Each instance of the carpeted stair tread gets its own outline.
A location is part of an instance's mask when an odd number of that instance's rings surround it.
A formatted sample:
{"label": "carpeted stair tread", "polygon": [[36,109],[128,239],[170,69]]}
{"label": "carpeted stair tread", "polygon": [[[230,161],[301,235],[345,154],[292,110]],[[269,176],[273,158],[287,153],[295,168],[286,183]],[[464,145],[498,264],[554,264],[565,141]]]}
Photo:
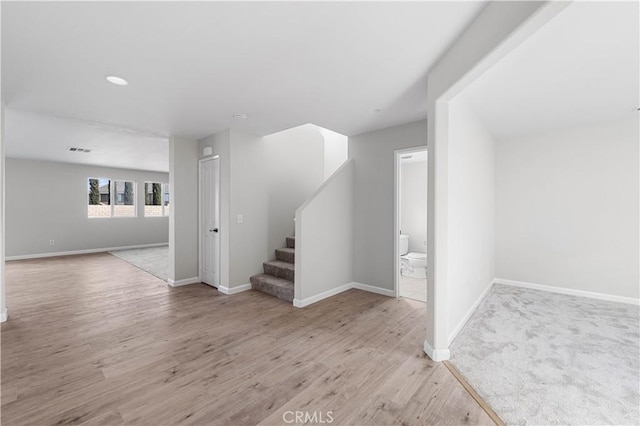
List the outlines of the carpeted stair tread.
{"label": "carpeted stair tread", "polygon": [[250,277],[250,281],[252,285],[252,289],[257,290],[276,297],[287,301],[292,302],[294,297],[294,285],[293,281],[280,278],[267,274],[260,274]]}
{"label": "carpeted stair tread", "polygon": [[287,248],[275,249],[276,259],[264,262],[263,267],[264,273],[249,277],[253,289],[276,297],[287,301],[292,302],[294,298],[294,277],[295,267],[294,263],[295,255],[295,237],[286,237],[286,244]]}
{"label": "carpeted stair tread", "polygon": [[276,277],[292,281],[294,280],[294,273],[295,267],[293,263],[286,262],[278,260],[271,260],[263,263],[263,267],[265,274],[272,275]]}
{"label": "carpeted stair tread", "polygon": [[286,237],[286,247],[294,249],[295,247],[295,237]]}
{"label": "carpeted stair tread", "polygon": [[276,260],[278,260],[290,263],[294,263],[295,257],[295,249],[293,248],[281,248],[275,250],[276,258]]}

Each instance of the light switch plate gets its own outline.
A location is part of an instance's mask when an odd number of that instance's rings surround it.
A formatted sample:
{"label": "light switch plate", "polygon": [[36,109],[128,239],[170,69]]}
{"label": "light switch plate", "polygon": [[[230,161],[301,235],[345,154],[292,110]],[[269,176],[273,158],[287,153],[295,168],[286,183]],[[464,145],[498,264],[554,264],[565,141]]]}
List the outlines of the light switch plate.
{"label": "light switch plate", "polygon": [[242,214],[238,214],[237,217],[237,223],[239,224],[243,223],[243,216]]}

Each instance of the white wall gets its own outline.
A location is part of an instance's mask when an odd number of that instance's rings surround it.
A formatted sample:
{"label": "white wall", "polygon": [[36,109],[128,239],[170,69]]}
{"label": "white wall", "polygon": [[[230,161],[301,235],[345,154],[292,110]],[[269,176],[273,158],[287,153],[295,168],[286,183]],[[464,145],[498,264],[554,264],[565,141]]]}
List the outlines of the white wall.
{"label": "white wall", "polygon": [[420,121],[353,136],[349,138],[349,155],[354,161],[354,233],[355,242],[354,249],[354,281],[384,289],[393,290],[394,282],[394,192],[395,178],[394,174],[395,150],[425,146],[427,137],[427,121]]}
{"label": "white wall", "polygon": [[[264,137],[233,129],[201,140],[199,146],[201,157],[204,146],[211,146],[215,154],[221,155],[221,284],[231,288],[248,283],[251,275],[262,273],[262,262],[275,258],[274,250],[285,246],[285,237],[295,234],[294,221],[295,211],[324,181],[324,140],[316,126],[307,125]],[[243,215],[243,223],[237,223],[237,215]],[[225,268],[229,268],[226,281]]]}
{"label": "white wall", "polygon": [[511,140],[498,141],[496,153],[497,205],[497,274],[499,278],[634,298],[639,298],[639,160],[639,143],[640,137],[637,117],[627,121],[603,124]]}
{"label": "white wall", "polygon": [[[6,256],[20,256],[149,244],[168,243],[168,217],[144,218],[144,194],[142,189],[144,181],[168,182],[168,175],[164,173],[109,168],[63,163],[7,158],[6,166]],[[120,218],[88,219],[87,214],[87,180],[90,176],[137,181],[136,196],[138,216],[134,218]],[[55,240],[55,245],[49,245],[49,240]]]}
{"label": "white wall", "polygon": [[[231,214],[230,253],[230,286],[233,287],[249,283],[249,276],[263,272],[262,263],[275,257],[273,251],[268,249],[270,227],[269,204],[272,189],[268,175],[269,161],[265,144],[263,139],[257,136],[237,131],[232,129],[230,142],[231,150],[231,165],[230,210]],[[285,212],[282,218],[275,217],[273,226],[276,228],[283,223],[292,228],[292,219],[293,209]],[[283,235],[277,243],[279,247],[283,247],[285,242]],[[237,217],[240,213],[243,217],[243,223],[237,223]],[[292,230],[283,232],[292,234]]]}
{"label": "white wall", "polygon": [[199,274],[198,263],[198,143],[191,140],[172,137],[169,142],[169,156],[171,201],[170,206],[169,231],[169,257],[168,280],[169,285],[178,284],[181,280],[196,281]]}
{"label": "white wall", "polygon": [[448,157],[449,107],[448,102],[475,79],[563,9],[570,2],[547,2],[528,1],[524,2],[490,2],[429,72],[427,77],[428,143],[429,148],[428,179],[428,231],[427,301],[426,336],[424,347],[426,353],[434,360],[443,360],[449,358],[449,346],[448,255],[448,187],[450,163]]}
{"label": "white wall", "polygon": [[324,139],[320,133],[318,127],[313,125],[305,125],[267,136],[263,138],[266,153],[267,167],[265,174],[258,179],[263,182],[264,190],[268,193],[267,206],[269,235],[267,248],[270,258],[274,257],[273,249],[284,247],[286,236],[292,236],[295,230],[294,219],[296,209],[302,205],[319,187],[324,182]]}
{"label": "white wall", "polygon": [[348,158],[348,137],[338,133],[323,128],[319,128],[320,133],[324,139],[324,180],[328,179]]}
{"label": "white wall", "polygon": [[0,322],[6,321],[8,317],[6,298],[5,273],[5,199],[5,164],[4,141],[4,104],[0,101]]}
{"label": "white wall", "polygon": [[[4,103],[1,92],[1,84],[0,87],[0,322],[6,321],[8,316],[6,304],[5,269],[5,160],[4,137]],[[0,6],[0,22],[2,21],[1,10]],[[1,44],[1,30],[0,32],[0,46]],[[0,58],[0,70],[2,69]],[[0,81],[2,80],[0,71]]]}
{"label": "white wall", "polygon": [[448,193],[448,222],[449,226],[448,241],[448,298],[449,302],[448,319],[449,344],[476,307],[476,303],[490,286],[495,276],[495,143],[491,135],[474,113],[462,99],[455,99],[449,103],[449,139],[448,144],[449,166]]}
{"label": "white wall", "polygon": [[401,163],[401,172],[400,181],[401,185],[400,196],[400,229],[402,233],[409,235],[409,252],[417,252],[426,253],[426,244],[427,236],[426,232],[427,214],[427,164],[425,160],[422,162],[417,162]]}
{"label": "white wall", "polygon": [[354,232],[353,228],[354,212],[354,162],[349,160],[328,180],[296,211],[295,296],[294,305],[305,305],[315,297],[324,293],[336,291],[346,284],[353,282]]}

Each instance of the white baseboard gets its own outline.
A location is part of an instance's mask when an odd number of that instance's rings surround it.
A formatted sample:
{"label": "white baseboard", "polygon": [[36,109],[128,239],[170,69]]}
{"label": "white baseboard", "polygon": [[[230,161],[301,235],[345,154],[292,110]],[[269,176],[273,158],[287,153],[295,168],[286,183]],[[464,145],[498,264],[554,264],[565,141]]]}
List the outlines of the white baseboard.
{"label": "white baseboard", "polygon": [[168,279],[167,282],[169,286],[173,287],[177,287],[196,283],[200,283],[201,281],[199,277],[192,277],[190,278],[178,280]]}
{"label": "white baseboard", "polygon": [[386,289],[361,283],[353,282],[351,287],[353,288],[374,293],[382,295],[389,297],[395,297],[395,290]]}
{"label": "white baseboard", "polygon": [[355,282],[351,282],[308,298],[304,299],[294,299],[293,304],[296,307],[305,307],[324,299],[335,295],[351,289],[357,289],[374,293],[390,297],[395,297],[395,293],[394,290],[385,289],[365,284]]}
{"label": "white baseboard", "polygon": [[343,292],[353,288],[353,283],[348,283],[330,290],[326,291],[314,296],[304,299],[294,299],[292,304],[296,307],[304,307],[310,305],[319,301]]}
{"label": "white baseboard", "polygon": [[509,285],[513,286],[556,293],[589,298],[628,304],[635,305],[640,305],[640,299],[587,291],[547,285],[532,283],[511,280],[496,278],[493,283]]}
{"label": "white baseboard", "polygon": [[8,311],[6,308],[1,311],[3,312],[0,312],[0,323],[3,322],[7,321],[8,317]]}
{"label": "white baseboard", "polygon": [[249,283],[238,286],[232,287],[228,287],[220,285],[217,290],[226,295],[231,295],[235,294],[249,290],[251,290],[252,287],[250,283]]}
{"label": "white baseboard", "polygon": [[6,256],[5,260],[7,261],[22,260],[51,257],[65,256],[87,254],[106,252],[118,250],[122,250],[165,246],[169,243],[155,243],[153,244],[148,244],[118,247],[102,248],[80,250],[56,252],[43,253],[24,255],[10,256]]}
{"label": "white baseboard", "polygon": [[429,356],[430,359],[437,362],[449,360],[450,356],[450,349],[434,349],[425,339],[423,348],[425,353]]}
{"label": "white baseboard", "polygon": [[448,338],[448,344],[450,345],[458,334],[462,329],[481,303],[486,297],[494,284],[495,280],[493,280],[482,293],[479,297],[473,304],[461,320],[450,334]]}

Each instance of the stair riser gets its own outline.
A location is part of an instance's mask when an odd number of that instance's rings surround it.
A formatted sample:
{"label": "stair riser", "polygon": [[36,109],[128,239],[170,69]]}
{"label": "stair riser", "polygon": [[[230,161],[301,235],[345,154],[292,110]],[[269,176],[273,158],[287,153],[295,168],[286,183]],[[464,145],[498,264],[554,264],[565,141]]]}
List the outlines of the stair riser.
{"label": "stair riser", "polygon": [[276,259],[290,263],[295,263],[295,255],[296,254],[285,251],[281,251],[280,249],[277,249],[275,253],[276,255]]}
{"label": "stair riser", "polygon": [[265,264],[263,264],[264,273],[267,274],[272,275],[278,278],[286,279],[287,280],[294,281],[294,271],[284,268],[279,267],[274,265]]}
{"label": "stair riser", "polygon": [[280,287],[274,286],[259,279],[254,279],[253,276],[250,280],[252,285],[252,289],[262,292],[281,299],[292,303],[294,297],[294,293],[293,288],[289,289],[285,289]]}
{"label": "stair riser", "polygon": [[295,248],[295,238],[289,237],[287,237],[286,240],[286,247],[289,248]]}

